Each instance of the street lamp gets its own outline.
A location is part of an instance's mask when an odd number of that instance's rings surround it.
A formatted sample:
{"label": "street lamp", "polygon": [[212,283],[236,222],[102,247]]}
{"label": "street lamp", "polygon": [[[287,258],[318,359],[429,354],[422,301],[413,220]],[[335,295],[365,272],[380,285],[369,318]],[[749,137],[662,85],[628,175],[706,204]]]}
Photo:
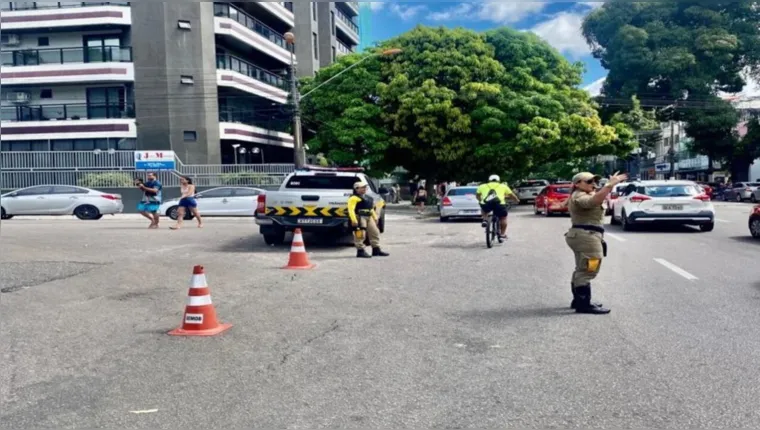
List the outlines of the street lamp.
{"label": "street lamp", "polygon": [[321,87],[327,84],[343,74],[357,66],[368,59],[378,56],[388,56],[400,53],[402,50],[398,48],[394,48],[376,52],[363,58],[312,89],[304,95],[298,94],[298,87],[296,79],[296,67],[294,53],[294,44],[296,39],[294,33],[288,32],[284,34],[285,39],[290,45],[290,63],[291,85],[291,97],[293,101],[293,123],[294,145],[294,160],[296,168],[303,168],[306,160],[305,151],[303,143],[300,106],[300,101]]}

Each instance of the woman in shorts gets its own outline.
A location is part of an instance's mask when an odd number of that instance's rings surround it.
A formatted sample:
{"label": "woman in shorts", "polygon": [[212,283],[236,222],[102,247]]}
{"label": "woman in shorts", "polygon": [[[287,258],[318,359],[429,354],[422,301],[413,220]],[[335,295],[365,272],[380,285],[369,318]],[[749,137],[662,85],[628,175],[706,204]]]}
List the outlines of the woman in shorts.
{"label": "woman in shorts", "polygon": [[424,213],[425,207],[426,202],[427,204],[428,195],[424,185],[420,185],[416,193],[415,199],[415,203],[417,207],[417,213],[421,215]]}
{"label": "woman in shorts", "polygon": [[196,218],[198,225],[198,229],[203,227],[201,216],[197,208],[197,202],[195,198],[196,188],[191,178],[183,176],[180,180],[181,195],[178,206],[178,212],[176,225],[169,227],[173,230],[181,229],[185,214],[189,211]]}

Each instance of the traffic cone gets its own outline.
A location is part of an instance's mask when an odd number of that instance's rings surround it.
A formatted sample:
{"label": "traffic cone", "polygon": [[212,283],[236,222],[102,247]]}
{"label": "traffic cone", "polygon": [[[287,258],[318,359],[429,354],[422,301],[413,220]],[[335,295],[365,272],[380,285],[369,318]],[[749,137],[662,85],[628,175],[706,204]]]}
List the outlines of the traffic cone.
{"label": "traffic cone", "polygon": [[171,331],[167,334],[175,336],[214,336],[232,327],[232,324],[221,324],[218,322],[216,312],[211,300],[210,290],[207,285],[205,274],[203,266],[197,265],[194,268],[186,306],[181,327]]}
{"label": "traffic cone", "polygon": [[289,259],[288,265],[282,268],[284,269],[299,270],[306,270],[314,268],[316,266],[310,263],[306,250],[301,230],[297,228],[294,233]]}

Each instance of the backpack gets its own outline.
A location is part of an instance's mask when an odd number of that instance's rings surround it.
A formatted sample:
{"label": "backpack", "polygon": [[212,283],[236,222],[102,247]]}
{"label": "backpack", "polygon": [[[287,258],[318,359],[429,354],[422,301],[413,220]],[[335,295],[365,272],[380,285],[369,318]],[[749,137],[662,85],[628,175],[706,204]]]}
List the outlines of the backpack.
{"label": "backpack", "polygon": [[496,189],[492,188],[491,188],[489,192],[484,199],[484,203],[491,203],[498,199],[500,197],[498,197]]}

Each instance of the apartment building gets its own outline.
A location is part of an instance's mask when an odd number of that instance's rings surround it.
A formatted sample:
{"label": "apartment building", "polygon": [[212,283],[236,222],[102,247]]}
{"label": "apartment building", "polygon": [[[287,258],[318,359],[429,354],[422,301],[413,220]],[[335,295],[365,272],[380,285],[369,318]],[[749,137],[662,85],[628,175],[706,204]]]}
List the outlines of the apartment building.
{"label": "apartment building", "polygon": [[[293,161],[292,110],[289,103],[290,63],[295,61],[300,76],[308,76],[345,53],[352,52],[360,42],[357,22],[358,2],[144,2],[2,2],[1,103],[2,151],[173,150],[185,164],[288,163]],[[295,47],[290,45],[283,35],[290,30],[296,35]]]}

